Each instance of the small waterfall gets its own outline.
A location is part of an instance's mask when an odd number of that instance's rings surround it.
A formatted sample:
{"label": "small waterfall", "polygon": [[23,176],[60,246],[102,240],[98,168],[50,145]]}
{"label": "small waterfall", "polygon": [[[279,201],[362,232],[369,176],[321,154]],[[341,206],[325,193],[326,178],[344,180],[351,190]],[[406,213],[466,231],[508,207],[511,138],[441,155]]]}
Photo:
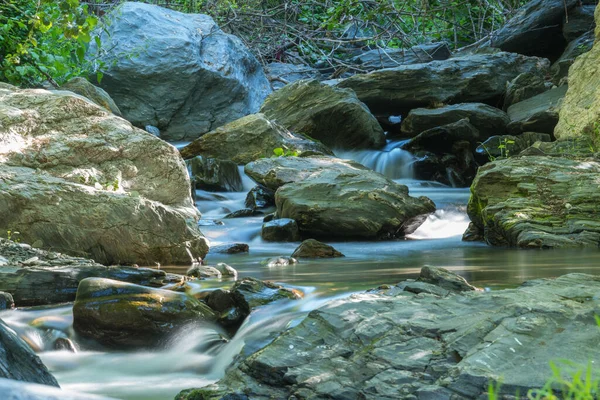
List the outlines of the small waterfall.
{"label": "small waterfall", "polygon": [[365,166],[378,172],[391,179],[408,179],[412,178],[412,164],[414,161],[414,155],[400,148],[407,140],[401,141],[388,141],[387,145],[381,150],[339,150],[335,152],[337,157],[347,159],[351,159],[360,163]]}

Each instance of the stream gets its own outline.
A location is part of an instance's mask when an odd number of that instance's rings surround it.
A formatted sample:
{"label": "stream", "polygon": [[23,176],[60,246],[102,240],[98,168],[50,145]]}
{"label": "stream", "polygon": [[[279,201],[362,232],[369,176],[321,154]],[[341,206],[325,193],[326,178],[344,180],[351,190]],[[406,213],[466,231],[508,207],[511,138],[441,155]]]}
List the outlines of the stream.
{"label": "stream", "polygon": [[[212,245],[235,242],[248,243],[251,252],[244,254],[209,254],[206,259],[209,265],[224,261],[239,271],[239,275],[274,281],[302,290],[306,294],[302,300],[272,303],[253,312],[233,338],[226,342],[221,338],[226,334],[213,327],[183,330],[173,337],[165,348],[148,351],[124,352],[108,351],[69,332],[79,352],[57,351],[41,351],[40,356],[63,388],[131,400],[173,399],[181,389],[203,386],[219,379],[240,351],[249,354],[268,343],[278,333],[298,323],[304,315],[333,298],[410,278],[415,278],[423,265],[443,267],[458,273],[474,285],[494,290],[516,286],[527,280],[575,272],[599,274],[600,253],[596,251],[568,250],[521,250],[491,247],[478,243],[461,242],[461,237],[469,222],[465,212],[470,190],[451,188],[436,183],[412,180],[410,176],[412,155],[398,148],[398,142],[391,142],[381,151],[369,150],[337,153],[340,158],[352,158],[409,187],[411,196],[428,196],[436,203],[438,210],[413,234],[402,240],[374,242],[327,242],[347,256],[342,258],[319,260],[302,260],[297,264],[285,267],[268,268],[263,261],[269,257],[290,255],[299,243],[265,243],[259,235],[263,216],[222,220],[224,225],[201,226],[202,231],[210,240]],[[38,318],[50,319],[59,329],[69,331],[72,320],[70,304],[54,307],[33,308],[0,312],[0,317],[36,348],[43,350],[48,339],[46,331],[34,328]],[[221,219],[228,213],[242,208],[246,194],[255,184],[242,171],[244,190],[238,193],[213,193],[198,191],[197,205],[201,212],[204,225]],[[232,285],[232,281],[197,281],[195,291]],[[162,267],[170,272],[185,273],[186,267]]]}

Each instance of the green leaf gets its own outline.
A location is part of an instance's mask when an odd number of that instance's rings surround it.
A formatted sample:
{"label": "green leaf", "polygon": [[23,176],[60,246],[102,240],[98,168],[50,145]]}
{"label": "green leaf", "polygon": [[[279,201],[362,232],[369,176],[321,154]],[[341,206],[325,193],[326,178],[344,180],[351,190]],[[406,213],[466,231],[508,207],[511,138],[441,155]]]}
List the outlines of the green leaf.
{"label": "green leaf", "polygon": [[278,148],[273,149],[273,154],[274,152],[275,156],[280,157],[284,155],[284,151],[283,148],[280,147]]}

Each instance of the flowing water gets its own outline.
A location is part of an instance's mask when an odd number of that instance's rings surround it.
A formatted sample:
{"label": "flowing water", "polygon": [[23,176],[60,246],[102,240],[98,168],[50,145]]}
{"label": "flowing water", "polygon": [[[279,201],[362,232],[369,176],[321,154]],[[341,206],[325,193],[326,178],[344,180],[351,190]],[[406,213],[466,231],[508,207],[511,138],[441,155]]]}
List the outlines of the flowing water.
{"label": "flowing water", "polygon": [[[423,265],[444,267],[460,274],[473,284],[493,290],[516,286],[526,280],[560,275],[568,272],[599,273],[600,254],[596,251],[567,250],[551,251],[492,248],[482,244],[461,242],[461,236],[468,224],[466,209],[469,193],[468,189],[453,189],[436,183],[416,181],[410,178],[411,155],[401,150],[398,142],[389,144],[383,151],[343,152],[337,156],[355,159],[408,186],[412,196],[428,196],[436,203],[438,210],[415,232],[406,239],[380,242],[328,242],[347,257],[327,260],[301,260],[300,264],[275,268],[266,266],[264,260],[269,257],[290,255],[299,243],[271,243],[262,241],[260,234],[262,217],[224,219],[224,225],[203,226],[202,230],[213,245],[234,242],[249,243],[249,254],[209,254],[206,261],[210,264],[225,262],[237,269],[240,275],[279,282],[302,290],[305,294],[304,300],[270,304],[253,312],[234,337],[224,341],[226,334],[213,327],[184,329],[173,336],[166,347],[149,351],[125,352],[108,351],[77,337],[70,327],[72,321],[71,306],[4,311],[0,316],[35,348],[39,349],[41,358],[53,373],[63,388],[111,396],[122,399],[172,399],[181,389],[202,386],[218,380],[239,351],[249,354],[269,342],[278,333],[298,323],[306,313],[333,298],[385,284],[393,284],[403,279],[416,277]],[[203,214],[203,223],[208,224],[221,220],[228,212],[241,209],[247,192],[254,184],[243,174],[244,191],[239,193],[211,193],[198,191],[197,205]],[[44,351],[53,336],[63,334],[70,336],[79,349],[77,353],[62,351]],[[207,281],[194,284],[195,292],[214,287],[232,285],[231,281]],[[50,320],[56,330],[46,331],[33,328],[39,318]],[[171,272],[185,272],[185,268],[171,268]]]}

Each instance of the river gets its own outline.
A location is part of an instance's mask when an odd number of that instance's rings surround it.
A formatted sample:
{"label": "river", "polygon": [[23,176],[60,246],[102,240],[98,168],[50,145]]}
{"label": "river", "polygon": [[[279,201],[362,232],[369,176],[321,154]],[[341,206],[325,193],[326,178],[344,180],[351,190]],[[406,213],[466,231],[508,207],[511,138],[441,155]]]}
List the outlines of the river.
{"label": "river", "polygon": [[[301,260],[299,264],[275,268],[266,266],[264,260],[269,257],[290,255],[299,243],[268,243],[260,238],[261,217],[226,219],[223,225],[203,226],[202,230],[213,244],[240,242],[249,243],[250,253],[237,255],[209,254],[206,260],[209,264],[225,262],[237,269],[240,275],[275,281],[301,290],[306,294],[302,300],[270,304],[253,312],[234,337],[224,342],[225,333],[215,328],[183,330],[173,337],[165,348],[148,351],[124,352],[108,351],[77,337],[70,328],[72,318],[70,305],[0,312],[0,317],[40,350],[41,358],[65,389],[106,395],[129,400],[157,400],[172,399],[182,389],[202,386],[218,380],[239,352],[251,353],[270,341],[278,333],[298,323],[304,315],[330,299],[417,276],[421,267],[427,265],[447,268],[462,275],[474,285],[492,290],[516,286],[526,280],[560,275],[571,272],[600,274],[600,253],[596,251],[568,250],[521,250],[489,247],[483,244],[462,242],[461,237],[469,222],[465,212],[470,190],[451,188],[429,182],[416,181],[410,178],[411,155],[399,149],[397,143],[391,143],[382,151],[342,152],[338,156],[354,159],[409,187],[412,196],[429,196],[436,203],[438,210],[415,232],[404,240],[373,242],[327,242],[347,256],[342,258],[323,260]],[[221,219],[227,212],[241,209],[247,192],[254,184],[244,175],[244,192],[218,194],[198,192],[200,199],[197,204],[203,215],[204,222]],[[35,319],[51,316],[58,329],[67,331],[79,349],[77,353],[65,351],[42,351],[49,340],[45,331],[34,328]],[[195,291],[231,285],[232,281],[205,281],[195,284]],[[185,272],[186,268],[166,267],[170,272]]]}

